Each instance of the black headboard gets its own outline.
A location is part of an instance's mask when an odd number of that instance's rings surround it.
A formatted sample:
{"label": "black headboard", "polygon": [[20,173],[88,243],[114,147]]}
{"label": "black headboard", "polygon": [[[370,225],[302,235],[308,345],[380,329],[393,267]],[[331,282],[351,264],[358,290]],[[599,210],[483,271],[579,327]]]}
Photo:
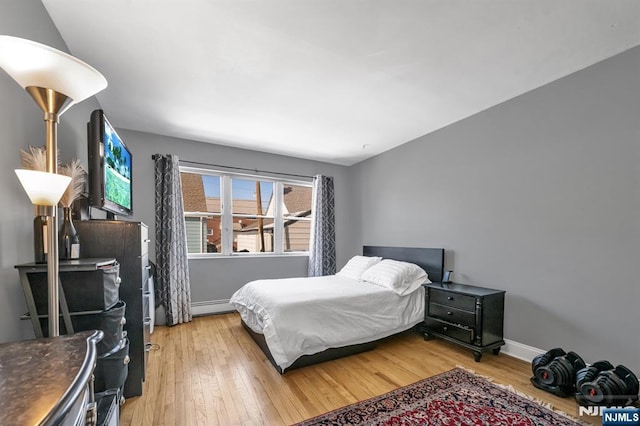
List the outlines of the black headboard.
{"label": "black headboard", "polygon": [[363,246],[363,256],[378,256],[383,258],[413,263],[421,267],[427,272],[429,280],[433,282],[438,282],[442,280],[444,265],[444,249],[438,248],[393,247],[373,246]]}

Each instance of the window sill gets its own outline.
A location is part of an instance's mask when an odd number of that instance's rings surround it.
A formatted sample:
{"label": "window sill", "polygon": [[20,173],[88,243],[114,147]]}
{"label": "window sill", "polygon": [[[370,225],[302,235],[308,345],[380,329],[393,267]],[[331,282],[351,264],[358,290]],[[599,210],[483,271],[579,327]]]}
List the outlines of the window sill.
{"label": "window sill", "polygon": [[188,260],[213,259],[229,259],[252,258],[275,258],[298,257],[308,257],[310,252],[293,252],[291,253],[274,254],[272,253],[248,253],[225,255],[217,253],[212,253],[192,254],[194,253],[188,255]]}

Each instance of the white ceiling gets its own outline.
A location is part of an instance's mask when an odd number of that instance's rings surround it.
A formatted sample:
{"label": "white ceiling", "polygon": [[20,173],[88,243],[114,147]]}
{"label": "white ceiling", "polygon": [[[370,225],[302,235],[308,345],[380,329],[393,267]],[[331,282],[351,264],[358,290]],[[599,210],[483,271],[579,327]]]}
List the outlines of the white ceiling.
{"label": "white ceiling", "polygon": [[116,127],[350,165],[409,141],[640,44],[640,1],[632,0],[108,0],[42,0],[71,52],[103,72],[110,85],[97,98]]}

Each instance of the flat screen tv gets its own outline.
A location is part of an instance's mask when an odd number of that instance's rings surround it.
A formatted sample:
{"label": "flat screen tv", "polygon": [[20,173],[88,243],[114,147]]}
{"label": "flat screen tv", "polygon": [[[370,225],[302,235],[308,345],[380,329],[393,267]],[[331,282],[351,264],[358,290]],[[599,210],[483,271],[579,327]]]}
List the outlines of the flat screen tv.
{"label": "flat screen tv", "polygon": [[88,125],[88,145],[89,205],[103,210],[114,215],[132,216],[133,212],[132,199],[133,195],[132,178],[132,156],[130,151],[109,122],[102,110],[94,110],[91,115]]}

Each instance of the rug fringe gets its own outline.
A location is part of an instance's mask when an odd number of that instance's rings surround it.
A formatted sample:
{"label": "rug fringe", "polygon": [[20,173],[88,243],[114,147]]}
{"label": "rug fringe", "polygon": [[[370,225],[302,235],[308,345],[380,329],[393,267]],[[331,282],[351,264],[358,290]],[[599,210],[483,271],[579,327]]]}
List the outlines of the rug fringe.
{"label": "rug fringe", "polygon": [[555,413],[563,416],[580,424],[589,425],[589,424],[561,410],[557,409],[551,404],[534,397],[514,388],[512,385],[508,385],[496,382],[494,378],[478,373],[473,370],[462,365],[456,365],[456,368],[459,368],[484,379],[496,386],[509,391],[519,396],[535,403]]}

